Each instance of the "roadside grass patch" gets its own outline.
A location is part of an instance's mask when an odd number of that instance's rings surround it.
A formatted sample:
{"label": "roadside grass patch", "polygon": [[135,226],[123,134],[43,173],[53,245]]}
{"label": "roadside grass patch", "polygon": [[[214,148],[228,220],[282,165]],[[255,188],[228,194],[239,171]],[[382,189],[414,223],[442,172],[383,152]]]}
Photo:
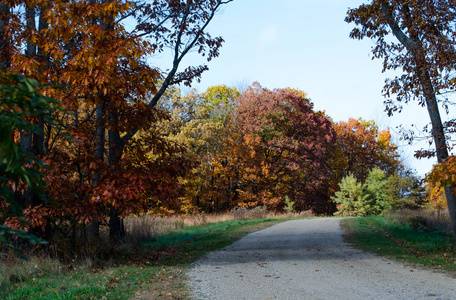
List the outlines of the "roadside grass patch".
{"label": "roadside grass patch", "polygon": [[177,231],[157,237],[155,241],[144,244],[151,249],[152,256],[151,260],[163,264],[171,265],[180,264],[189,264],[200,257],[209,252],[222,248],[231,244],[246,234],[274,225],[285,220],[264,219],[257,219],[253,220],[233,220],[217,223],[187,227]]}
{"label": "roadside grass patch", "polygon": [[[152,299],[188,299],[185,283],[185,273],[192,262],[209,252],[227,246],[248,233],[260,230],[286,220],[259,219],[257,220],[231,220],[223,222],[187,227],[143,241],[142,247],[129,250],[121,260],[127,263],[101,268],[91,268],[89,264],[84,267],[69,265],[50,268],[45,271],[34,271],[33,262],[28,268],[34,272],[25,271],[23,276],[17,278],[13,277],[5,281],[6,274],[0,274],[1,300],[26,299]],[[0,271],[6,270],[0,262]]]}
{"label": "roadside grass patch", "polygon": [[348,218],[343,220],[341,224],[345,232],[345,240],[356,247],[368,251],[372,251],[391,258],[448,271],[456,275],[456,253],[452,248],[451,233],[438,229],[422,227],[415,228],[409,225],[403,225],[399,224],[393,220],[389,220],[382,216],[369,216],[362,218]]}

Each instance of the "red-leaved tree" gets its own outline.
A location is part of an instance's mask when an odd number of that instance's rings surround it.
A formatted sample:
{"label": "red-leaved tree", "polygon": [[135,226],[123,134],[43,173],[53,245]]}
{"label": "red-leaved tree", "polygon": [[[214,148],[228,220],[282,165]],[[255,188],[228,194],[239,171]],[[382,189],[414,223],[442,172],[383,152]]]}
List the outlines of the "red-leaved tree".
{"label": "red-leaved tree", "polygon": [[289,89],[267,90],[256,83],[241,96],[239,103],[229,121],[232,134],[227,138],[225,147],[219,154],[215,162],[212,176],[214,197],[225,203],[225,209],[238,205],[254,207],[262,204],[271,209],[282,209],[286,195],[295,203],[295,209],[299,211],[311,209],[318,213],[326,213],[330,211],[328,184],[330,169],[327,163],[328,154],[334,144],[335,134],[330,121],[322,114],[313,111],[310,101]]}

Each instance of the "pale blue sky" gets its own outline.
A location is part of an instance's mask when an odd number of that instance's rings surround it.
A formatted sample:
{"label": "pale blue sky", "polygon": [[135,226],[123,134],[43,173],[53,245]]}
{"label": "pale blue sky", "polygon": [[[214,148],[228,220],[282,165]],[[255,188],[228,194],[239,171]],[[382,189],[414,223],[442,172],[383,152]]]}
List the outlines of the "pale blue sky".
{"label": "pale blue sky", "polygon": [[[271,89],[287,87],[299,88],[307,93],[314,103],[317,110],[324,110],[336,121],[347,120],[351,118],[375,119],[380,126],[385,128],[389,126],[394,134],[397,125],[402,123],[408,127],[412,124],[422,125],[429,120],[426,111],[413,102],[401,113],[389,119],[383,111],[383,99],[381,92],[386,75],[381,73],[381,60],[371,60],[370,50],[374,43],[369,40],[358,41],[349,38],[349,33],[354,25],[343,22],[348,8],[358,7],[363,1],[355,0],[235,0],[224,8],[215,18],[208,29],[213,36],[219,35],[226,39],[219,57],[208,63],[210,70],[203,74],[201,83],[192,85],[201,93],[209,86],[223,84],[235,86],[241,83],[257,81],[263,86]],[[397,143],[407,159],[407,163],[421,175],[429,171],[434,161],[418,161],[412,157],[412,147],[399,140],[396,134]],[[195,52],[184,61],[185,65],[203,63]],[[413,148],[429,147],[428,143],[422,142]]]}

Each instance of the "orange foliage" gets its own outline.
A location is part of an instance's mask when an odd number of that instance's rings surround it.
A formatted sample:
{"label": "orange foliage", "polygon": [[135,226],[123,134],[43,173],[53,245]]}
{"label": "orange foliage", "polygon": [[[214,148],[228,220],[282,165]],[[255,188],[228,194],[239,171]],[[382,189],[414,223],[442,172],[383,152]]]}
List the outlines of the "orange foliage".
{"label": "orange foliage", "polygon": [[329,177],[329,169],[325,159],[332,147],[334,136],[330,123],[326,118],[312,111],[309,100],[295,94],[290,90],[267,90],[256,84],[243,94],[227,125],[227,134],[222,149],[214,155],[212,168],[208,174],[207,198],[213,203],[216,210],[224,210],[239,206],[254,207],[263,205],[272,210],[283,210],[285,196],[289,197],[294,203],[297,210],[313,209],[320,213],[328,211],[329,196],[326,182]]}
{"label": "orange foliage", "polygon": [[445,194],[443,186],[441,186],[441,184],[437,182],[438,183],[429,183],[427,188],[428,198],[430,203],[434,209],[439,210],[446,208],[447,206]]}
{"label": "orange foliage", "polygon": [[[432,170],[428,175],[426,179],[428,183],[428,187],[429,199],[434,208],[439,209],[447,207],[446,199],[443,186],[456,186],[456,156],[450,156],[441,163],[434,166]],[[454,192],[456,193],[456,189]]]}
{"label": "orange foliage", "polygon": [[388,129],[380,132],[373,121],[365,121],[361,119],[357,120],[351,118],[346,122],[333,123],[333,127],[337,134],[337,143],[338,149],[332,159],[332,165],[335,174],[339,180],[351,173],[359,180],[363,181],[367,176],[370,170],[376,166],[385,171],[390,175],[402,167],[397,150],[397,146],[391,142],[391,135]]}

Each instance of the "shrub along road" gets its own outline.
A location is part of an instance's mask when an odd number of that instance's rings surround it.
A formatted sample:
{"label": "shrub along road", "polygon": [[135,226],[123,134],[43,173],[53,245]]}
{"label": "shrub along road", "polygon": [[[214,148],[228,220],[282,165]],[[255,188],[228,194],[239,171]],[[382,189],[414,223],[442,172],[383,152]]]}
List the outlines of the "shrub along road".
{"label": "shrub along road", "polygon": [[195,263],[195,267],[188,272],[189,280],[188,284],[193,289],[192,295],[194,299],[212,299],[216,300],[231,299],[439,299],[456,299],[456,279],[449,276],[383,258],[377,255],[357,250],[343,242],[340,219],[329,218],[325,219],[298,220],[285,222],[249,235],[222,250],[211,253]]}

